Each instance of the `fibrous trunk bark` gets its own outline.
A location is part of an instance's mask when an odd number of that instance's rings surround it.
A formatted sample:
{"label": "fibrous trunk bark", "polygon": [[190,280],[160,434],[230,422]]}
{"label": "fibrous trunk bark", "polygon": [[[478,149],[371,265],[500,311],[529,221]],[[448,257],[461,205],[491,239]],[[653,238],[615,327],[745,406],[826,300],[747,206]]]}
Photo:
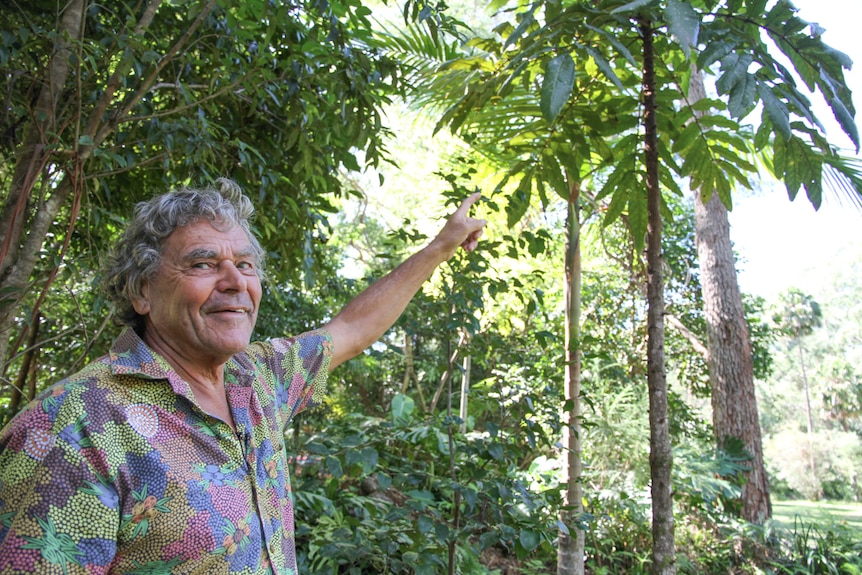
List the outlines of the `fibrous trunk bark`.
{"label": "fibrous trunk bark", "polygon": [[[767,474],[764,467],[762,451],[762,438],[754,385],[753,362],[749,332],[736,273],[727,208],[715,193],[705,203],[699,189],[695,193],[695,228],[707,330],[708,366],[712,391],[713,427],[718,448],[722,448],[729,437],[741,440],[751,457],[741,493],[742,504],[741,515],[746,521],[761,524],[772,515]],[[695,73],[692,78],[688,98],[694,102],[706,96],[700,73]]]}

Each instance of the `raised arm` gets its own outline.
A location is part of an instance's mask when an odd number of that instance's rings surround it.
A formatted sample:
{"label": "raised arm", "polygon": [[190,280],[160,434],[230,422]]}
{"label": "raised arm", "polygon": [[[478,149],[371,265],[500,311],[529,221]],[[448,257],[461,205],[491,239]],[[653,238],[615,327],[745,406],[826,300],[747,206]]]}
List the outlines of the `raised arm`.
{"label": "raised arm", "polygon": [[452,214],[436,237],[424,248],[410,257],[388,274],[371,285],[337,314],[325,327],[332,336],[334,351],[331,369],[359,354],[376,341],[394,324],[412,298],[440,264],[448,260],[460,246],[469,251],[475,249],[487,221],[468,216],[469,208],[481,197],[478,192],[465,199],[459,208]]}

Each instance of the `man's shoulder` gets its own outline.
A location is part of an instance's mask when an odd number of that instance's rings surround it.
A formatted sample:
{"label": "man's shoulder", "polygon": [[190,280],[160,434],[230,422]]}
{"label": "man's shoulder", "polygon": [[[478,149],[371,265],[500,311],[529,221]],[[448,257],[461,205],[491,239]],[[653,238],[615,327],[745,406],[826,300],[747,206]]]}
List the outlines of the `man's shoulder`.
{"label": "man's shoulder", "polygon": [[244,359],[253,361],[287,355],[296,355],[303,358],[313,355],[322,355],[331,354],[331,337],[327,331],[321,328],[303,333],[299,335],[280,338],[273,338],[252,342],[243,353],[235,355],[235,359],[242,364]]}
{"label": "man's shoulder", "polygon": [[71,394],[76,395],[93,388],[103,386],[109,383],[113,375],[107,356],[104,356],[91,362],[78,371],[51,385],[38,394],[34,400],[34,403],[49,401],[53,399],[56,401]]}
{"label": "man's shoulder", "polygon": [[227,366],[227,373],[241,382],[244,376],[251,375],[256,378],[262,377],[271,382],[288,380],[298,373],[321,375],[325,377],[332,355],[332,342],[329,333],[322,328],[291,337],[268,339],[252,342],[245,351],[234,356]]}

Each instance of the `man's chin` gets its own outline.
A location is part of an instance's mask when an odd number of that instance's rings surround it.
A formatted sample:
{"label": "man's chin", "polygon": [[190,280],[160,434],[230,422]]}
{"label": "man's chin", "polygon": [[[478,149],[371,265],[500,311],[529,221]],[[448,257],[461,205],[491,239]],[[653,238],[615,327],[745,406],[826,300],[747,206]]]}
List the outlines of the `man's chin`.
{"label": "man's chin", "polygon": [[233,337],[225,337],[215,338],[209,344],[210,349],[214,352],[218,352],[218,354],[229,358],[235,354],[244,352],[250,343],[250,333],[240,335]]}

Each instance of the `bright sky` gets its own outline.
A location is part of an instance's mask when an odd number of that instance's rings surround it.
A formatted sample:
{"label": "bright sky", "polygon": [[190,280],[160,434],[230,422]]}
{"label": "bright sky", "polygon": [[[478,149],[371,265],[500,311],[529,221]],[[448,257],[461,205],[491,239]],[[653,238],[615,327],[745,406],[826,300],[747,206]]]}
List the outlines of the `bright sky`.
{"label": "bright sky", "polygon": [[[764,181],[765,192],[758,197],[735,199],[735,206],[730,216],[732,239],[743,260],[739,267],[739,282],[744,292],[760,295],[770,300],[789,287],[798,287],[817,298],[817,287],[823,283],[825,274],[836,262],[852,253],[862,254],[862,213],[849,203],[840,204],[834,195],[825,199],[822,207],[816,213],[801,190],[795,202],[790,202],[782,184],[771,190]],[[862,42],[858,24],[862,15],[862,0],[792,0],[803,20],[819,23],[826,31],[822,37],[826,43],[848,55],[855,63],[852,71],[845,71],[845,77],[853,93],[858,125],[862,128]],[[832,119],[831,110],[816,97],[812,97],[815,113],[827,127],[829,140],[836,146],[851,148],[851,143]]]}

